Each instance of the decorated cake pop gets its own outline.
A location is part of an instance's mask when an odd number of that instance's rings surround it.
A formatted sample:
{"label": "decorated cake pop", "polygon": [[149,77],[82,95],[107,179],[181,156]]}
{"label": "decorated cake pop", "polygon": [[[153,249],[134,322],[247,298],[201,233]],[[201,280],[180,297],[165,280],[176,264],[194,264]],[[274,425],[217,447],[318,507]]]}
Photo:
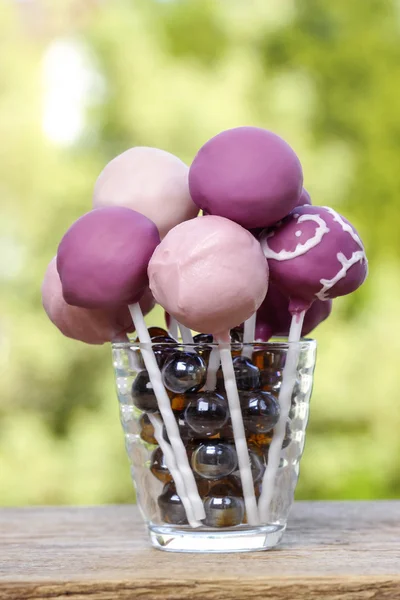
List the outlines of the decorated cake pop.
{"label": "decorated cake pop", "polygon": [[[88,309],[72,306],[66,303],[63,296],[61,283],[56,266],[56,257],[49,263],[42,286],[42,299],[44,308],[49,318],[65,336],[90,344],[102,344],[112,341],[129,332],[133,332],[134,328],[128,308],[124,306],[117,309]],[[154,298],[148,288],[140,301],[143,313],[147,314],[155,305]]]}
{"label": "decorated cake pop", "polygon": [[289,309],[292,314],[306,310],[316,298],[323,301],[353,292],[362,284],[366,277],[368,268],[364,247],[355,229],[347,220],[329,207],[302,206],[295,209],[276,227],[265,231],[260,238],[261,246],[269,264],[271,279],[290,299]]}
{"label": "decorated cake pop", "polygon": [[[273,336],[277,336],[284,337],[288,336],[291,322],[291,316],[289,312],[289,299],[282,293],[274,282],[270,281],[267,294],[263,302],[257,312],[255,339],[266,342]],[[332,300],[323,301],[316,299],[306,313],[301,332],[301,336],[306,336],[331,314],[332,306]]]}
{"label": "decorated cake pop", "polygon": [[65,234],[59,246],[57,258],[57,266],[63,289],[63,295],[67,303],[86,308],[100,308],[109,309],[136,302],[143,294],[148,284],[147,267],[150,258],[160,240],[158,231],[154,223],[142,214],[124,207],[104,207],[87,213],[75,222]]}
{"label": "decorated cake pop", "polygon": [[134,209],[151,219],[157,226],[162,238],[173,227],[181,222],[195,217],[199,210],[190,197],[188,185],[188,167],[177,157],[163,150],[147,147],[134,147],[121,154],[108,163],[100,175],[95,185],[93,201],[95,207],[116,205]]}
{"label": "decorated cake pop", "polygon": [[169,314],[188,327],[199,332],[217,334],[228,330],[244,321],[257,310],[266,294],[268,283],[268,267],[258,242],[250,233],[232,221],[218,216],[206,216],[182,223],[169,232],[155,251],[150,261],[148,271],[151,290],[157,302],[161,304]]}
{"label": "decorated cake pop", "polygon": [[302,190],[303,177],[301,164],[296,154],[284,140],[272,132],[256,127],[237,127],[223,132],[210,139],[198,152],[190,168],[189,175],[189,184],[191,196],[198,207],[210,214],[226,217],[249,229],[270,226],[286,216],[298,203]]}

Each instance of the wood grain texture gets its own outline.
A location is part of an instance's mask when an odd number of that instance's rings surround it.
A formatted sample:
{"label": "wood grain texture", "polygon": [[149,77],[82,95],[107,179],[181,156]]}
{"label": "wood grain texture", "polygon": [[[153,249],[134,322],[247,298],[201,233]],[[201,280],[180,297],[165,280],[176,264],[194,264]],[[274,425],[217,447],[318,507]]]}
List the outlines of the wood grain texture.
{"label": "wood grain texture", "polygon": [[85,508],[37,508],[0,510],[0,600],[37,600],[41,599],[104,600],[133,599],[144,600],[242,600],[253,599],[311,600],[347,598],[353,600],[400,600],[400,502],[342,502],[338,503],[296,503],[291,515],[289,527],[280,548],[263,553],[202,555],[165,553],[150,548],[145,530],[135,506],[116,506]]}

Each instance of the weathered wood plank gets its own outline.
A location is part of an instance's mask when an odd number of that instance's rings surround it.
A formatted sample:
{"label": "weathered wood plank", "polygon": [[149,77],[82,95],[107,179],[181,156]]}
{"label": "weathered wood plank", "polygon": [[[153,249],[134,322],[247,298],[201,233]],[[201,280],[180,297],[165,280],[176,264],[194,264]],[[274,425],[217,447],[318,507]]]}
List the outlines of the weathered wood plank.
{"label": "weathered wood plank", "polygon": [[141,600],[185,600],[280,599],[336,599],[400,599],[400,502],[342,502],[338,503],[297,503],[292,513],[289,528],[279,549],[261,553],[204,555],[163,553],[149,547],[145,530],[136,508],[130,506],[6,509],[0,510],[0,600],[50,599],[99,600],[135,598]]}

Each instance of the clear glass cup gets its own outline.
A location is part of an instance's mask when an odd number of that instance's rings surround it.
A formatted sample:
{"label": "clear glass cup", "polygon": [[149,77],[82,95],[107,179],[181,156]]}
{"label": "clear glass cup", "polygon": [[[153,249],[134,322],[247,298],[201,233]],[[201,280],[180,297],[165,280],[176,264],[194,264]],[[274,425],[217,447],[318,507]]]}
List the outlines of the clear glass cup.
{"label": "clear glass cup", "polygon": [[[291,405],[267,517],[256,525],[248,525],[232,427],[221,368],[215,370],[215,388],[204,392],[211,350],[219,348],[215,344],[205,343],[190,345],[179,343],[152,343],[185,449],[206,514],[201,526],[194,528],[188,523],[186,513],[164,455],[155,436],[153,415],[162,426],[155,395],[144,364],[140,343],[113,343],[112,350],[121,421],[139,507],[147,526],[152,545],[163,550],[189,552],[230,552],[264,550],[276,546],[284,533],[299,474],[299,463],[303,452],[316,357],[316,341],[302,340],[290,348],[296,353],[296,379],[291,398]],[[285,341],[273,341],[266,343],[243,344],[235,341],[231,347],[256,500],[260,502],[264,475],[268,465],[268,454],[274,431],[269,427],[276,422],[279,392],[289,343]],[[164,427],[162,438],[168,445],[169,441]]]}

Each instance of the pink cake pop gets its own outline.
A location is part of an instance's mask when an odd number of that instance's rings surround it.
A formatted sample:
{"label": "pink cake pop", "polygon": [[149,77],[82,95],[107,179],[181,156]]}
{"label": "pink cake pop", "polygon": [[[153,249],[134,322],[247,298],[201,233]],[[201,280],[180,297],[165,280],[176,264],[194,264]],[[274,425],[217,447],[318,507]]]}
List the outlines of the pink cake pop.
{"label": "pink cake pop", "polygon": [[194,202],[207,213],[226,217],[249,229],[270,226],[288,214],[298,203],[302,189],[303,176],[301,165],[297,156],[290,146],[282,138],[271,132],[257,127],[240,127],[222,132],[208,141],[198,152],[190,168],[189,175],[190,192]]}
{"label": "pink cake pop", "polygon": [[[266,342],[273,336],[285,337],[288,336],[291,322],[291,316],[289,312],[289,300],[279,289],[276,284],[270,281],[266,297],[257,312],[255,339]],[[313,303],[305,315],[301,332],[301,336],[306,336],[331,314],[332,306],[332,300],[322,301],[317,299]]]}
{"label": "pink cake pop", "polygon": [[[56,258],[53,258],[47,268],[42,287],[42,298],[43,306],[49,318],[58,329],[67,337],[90,344],[102,344],[125,337],[127,333],[133,332],[134,328],[131,316],[126,306],[114,310],[94,309],[88,309],[72,306],[66,303],[62,294],[62,288],[56,265]],[[155,305],[154,299],[148,287],[140,301],[143,314],[149,313]]]}
{"label": "pink cake pop", "polygon": [[251,234],[235,223],[222,217],[206,216],[182,223],[169,232],[154,253],[150,261],[148,271],[151,290],[157,302],[162,305],[167,312],[189,328],[199,332],[217,334],[228,331],[248,318],[257,310],[266,294],[268,282],[268,268],[259,244]]}
{"label": "pink cake pop", "polygon": [[367,274],[367,261],[363,245],[356,231],[348,221],[332,209],[327,207],[302,206],[296,208],[276,227],[266,231],[261,235],[260,242],[269,264],[271,277],[276,284],[290,299],[289,311],[293,314],[307,309],[316,298],[323,301],[353,292],[363,283]]}
{"label": "pink cake pop", "polygon": [[258,242],[249,232],[230,220],[216,216],[204,216],[178,225],[167,234],[151,258],[148,270],[151,290],[156,300],[172,316],[189,328],[205,333],[211,333],[219,343],[220,356],[231,417],[248,520],[249,524],[257,524],[259,519],[239,399],[231,356],[229,330],[249,318],[259,307],[266,294],[268,285],[268,267]]}
{"label": "pink cake pop", "polygon": [[173,227],[181,222],[195,217],[198,211],[189,194],[188,181],[188,167],[177,157],[163,150],[147,147],[134,147],[121,154],[108,163],[100,175],[95,185],[93,201],[95,207],[117,205],[133,209],[147,216],[156,224],[162,238]]}
{"label": "pink cake pop", "polygon": [[93,210],[76,221],[65,234],[59,246],[57,258],[57,267],[62,284],[64,297],[67,303],[86,308],[98,308],[109,309],[136,302],[142,295],[148,283],[147,272],[148,261],[160,240],[158,231],[154,223],[142,214],[124,207],[106,207]]}

